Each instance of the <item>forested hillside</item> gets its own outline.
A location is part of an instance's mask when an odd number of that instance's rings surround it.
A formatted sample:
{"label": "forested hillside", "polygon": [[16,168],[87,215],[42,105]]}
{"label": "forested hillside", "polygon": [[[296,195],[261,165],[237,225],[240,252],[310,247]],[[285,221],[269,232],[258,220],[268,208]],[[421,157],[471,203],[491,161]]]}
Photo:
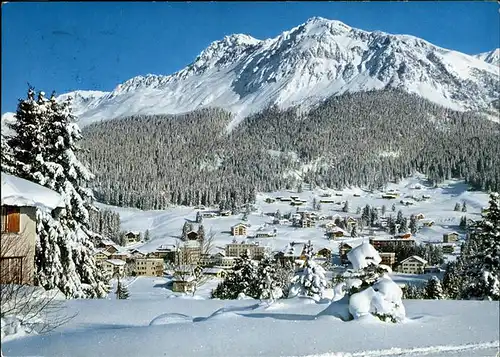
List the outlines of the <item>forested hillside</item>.
{"label": "forested hillside", "polygon": [[233,207],[253,199],[256,191],[272,191],[282,188],[295,188],[302,182],[325,187],[340,188],[349,185],[357,185],[372,189],[419,171],[425,174],[435,183],[451,177],[463,178],[479,189],[498,190],[500,181],[500,125],[472,113],[458,112],[441,107],[417,96],[393,89],[349,94],[330,98],[308,113],[300,113],[295,107],[281,112],[275,107],[247,118],[229,134],[224,130],[232,118],[230,114],[220,109],[205,109],[181,115],[169,116],[138,116],[92,124],[84,129],[86,158],[97,177],[95,185],[96,197],[101,201],[109,204],[159,210],[170,204],[220,204],[225,207]]}

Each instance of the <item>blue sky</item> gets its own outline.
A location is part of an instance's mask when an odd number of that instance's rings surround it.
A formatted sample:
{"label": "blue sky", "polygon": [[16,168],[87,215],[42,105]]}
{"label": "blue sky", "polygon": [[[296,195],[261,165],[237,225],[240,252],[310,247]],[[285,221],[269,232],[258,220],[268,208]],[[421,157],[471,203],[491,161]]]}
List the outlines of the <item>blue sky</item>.
{"label": "blue sky", "polygon": [[48,93],[54,90],[59,94],[78,89],[111,90],[123,81],[140,74],[170,74],[189,64],[210,43],[232,33],[245,33],[260,39],[273,37],[316,16],[343,21],[352,27],[418,36],[439,46],[471,54],[488,51],[499,46],[500,20],[499,5],[495,2],[445,2],[252,2],[156,3],[150,2],[96,3],[92,2],[74,3],[8,3],[2,5],[2,112],[15,110],[18,98],[26,96],[27,82]]}

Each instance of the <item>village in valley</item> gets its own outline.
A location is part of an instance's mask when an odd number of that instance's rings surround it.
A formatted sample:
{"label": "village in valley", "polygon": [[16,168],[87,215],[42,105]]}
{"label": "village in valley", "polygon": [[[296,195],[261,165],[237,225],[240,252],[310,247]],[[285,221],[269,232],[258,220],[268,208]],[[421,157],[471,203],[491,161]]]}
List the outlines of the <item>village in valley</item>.
{"label": "village in valley", "polygon": [[[487,194],[467,191],[467,185],[459,181],[449,181],[435,188],[426,186],[425,177],[417,175],[398,184],[389,184],[386,191],[370,192],[359,189],[335,190],[304,190],[302,186],[296,190],[269,194],[260,194],[254,204],[248,204],[234,211],[201,206],[172,208],[165,219],[162,211],[136,211],[123,214],[128,209],[102,205],[106,209],[114,209],[126,217],[122,223],[123,228],[135,227],[122,235],[122,246],[108,239],[102,241],[95,255],[96,262],[111,276],[122,276],[131,290],[136,279],[145,277],[163,279],[163,286],[168,292],[193,295],[200,291],[210,296],[210,289],[223,279],[241,255],[248,254],[251,260],[259,261],[268,255],[282,265],[291,261],[296,270],[301,268],[305,260],[305,247],[310,241],[314,248],[314,259],[324,267],[330,277],[344,271],[349,267],[348,252],[366,240],[379,252],[383,264],[391,268],[397,282],[403,287],[409,283],[423,286],[432,275],[442,278],[447,262],[453,261],[460,252],[460,244],[466,237],[466,220],[479,218],[487,200]],[[155,227],[147,222],[157,222],[166,219]],[[158,280],[151,279],[150,284],[157,286]],[[209,290],[203,289],[204,284]]]}

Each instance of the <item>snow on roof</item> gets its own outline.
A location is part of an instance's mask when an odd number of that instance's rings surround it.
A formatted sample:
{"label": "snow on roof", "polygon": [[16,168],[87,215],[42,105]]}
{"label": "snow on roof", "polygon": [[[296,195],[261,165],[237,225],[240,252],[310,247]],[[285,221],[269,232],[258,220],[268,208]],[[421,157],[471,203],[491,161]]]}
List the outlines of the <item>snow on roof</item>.
{"label": "snow on roof", "polygon": [[207,274],[217,274],[225,270],[221,268],[206,268],[204,269],[203,269],[202,273]]}
{"label": "snow on roof", "polygon": [[30,181],[2,172],[1,175],[1,205],[18,206],[29,206],[51,211],[58,207],[65,208],[64,200],[60,194],[52,190]]}
{"label": "snow on roof", "polygon": [[126,262],[122,260],[116,259],[109,259],[105,261],[107,262],[114,265],[118,266],[122,266],[126,264]]}
{"label": "snow on roof", "polygon": [[357,270],[362,269],[366,267],[371,263],[377,265],[381,262],[381,258],[379,254],[376,250],[372,245],[365,241],[361,244],[350,251],[347,255],[348,260],[352,263],[353,269]]}
{"label": "snow on roof", "polygon": [[424,259],[418,256],[414,255],[412,256],[407,258],[403,260],[402,260],[400,264],[402,264],[408,261],[414,259],[412,260],[417,260],[419,262],[423,264],[427,264],[428,262]]}
{"label": "snow on roof", "polygon": [[108,239],[103,239],[102,241],[101,239],[101,244],[106,245],[114,245],[112,246],[116,245],[116,243]]}

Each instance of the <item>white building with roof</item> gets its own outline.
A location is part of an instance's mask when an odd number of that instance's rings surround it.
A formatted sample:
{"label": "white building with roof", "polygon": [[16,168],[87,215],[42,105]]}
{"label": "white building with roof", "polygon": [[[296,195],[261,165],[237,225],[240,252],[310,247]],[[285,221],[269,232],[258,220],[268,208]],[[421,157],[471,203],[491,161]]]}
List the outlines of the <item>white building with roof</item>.
{"label": "white building with roof", "polygon": [[401,261],[399,266],[397,271],[403,273],[408,274],[423,274],[425,270],[425,268],[428,262],[424,259],[418,256],[414,255],[414,256],[409,257]]}
{"label": "white building with roof", "polygon": [[55,218],[65,206],[62,196],[54,191],[27,180],[1,172],[1,221],[0,260],[0,283],[19,283],[32,284],[34,275],[35,267],[34,257],[37,238],[36,227],[36,211],[40,210],[51,213]]}

